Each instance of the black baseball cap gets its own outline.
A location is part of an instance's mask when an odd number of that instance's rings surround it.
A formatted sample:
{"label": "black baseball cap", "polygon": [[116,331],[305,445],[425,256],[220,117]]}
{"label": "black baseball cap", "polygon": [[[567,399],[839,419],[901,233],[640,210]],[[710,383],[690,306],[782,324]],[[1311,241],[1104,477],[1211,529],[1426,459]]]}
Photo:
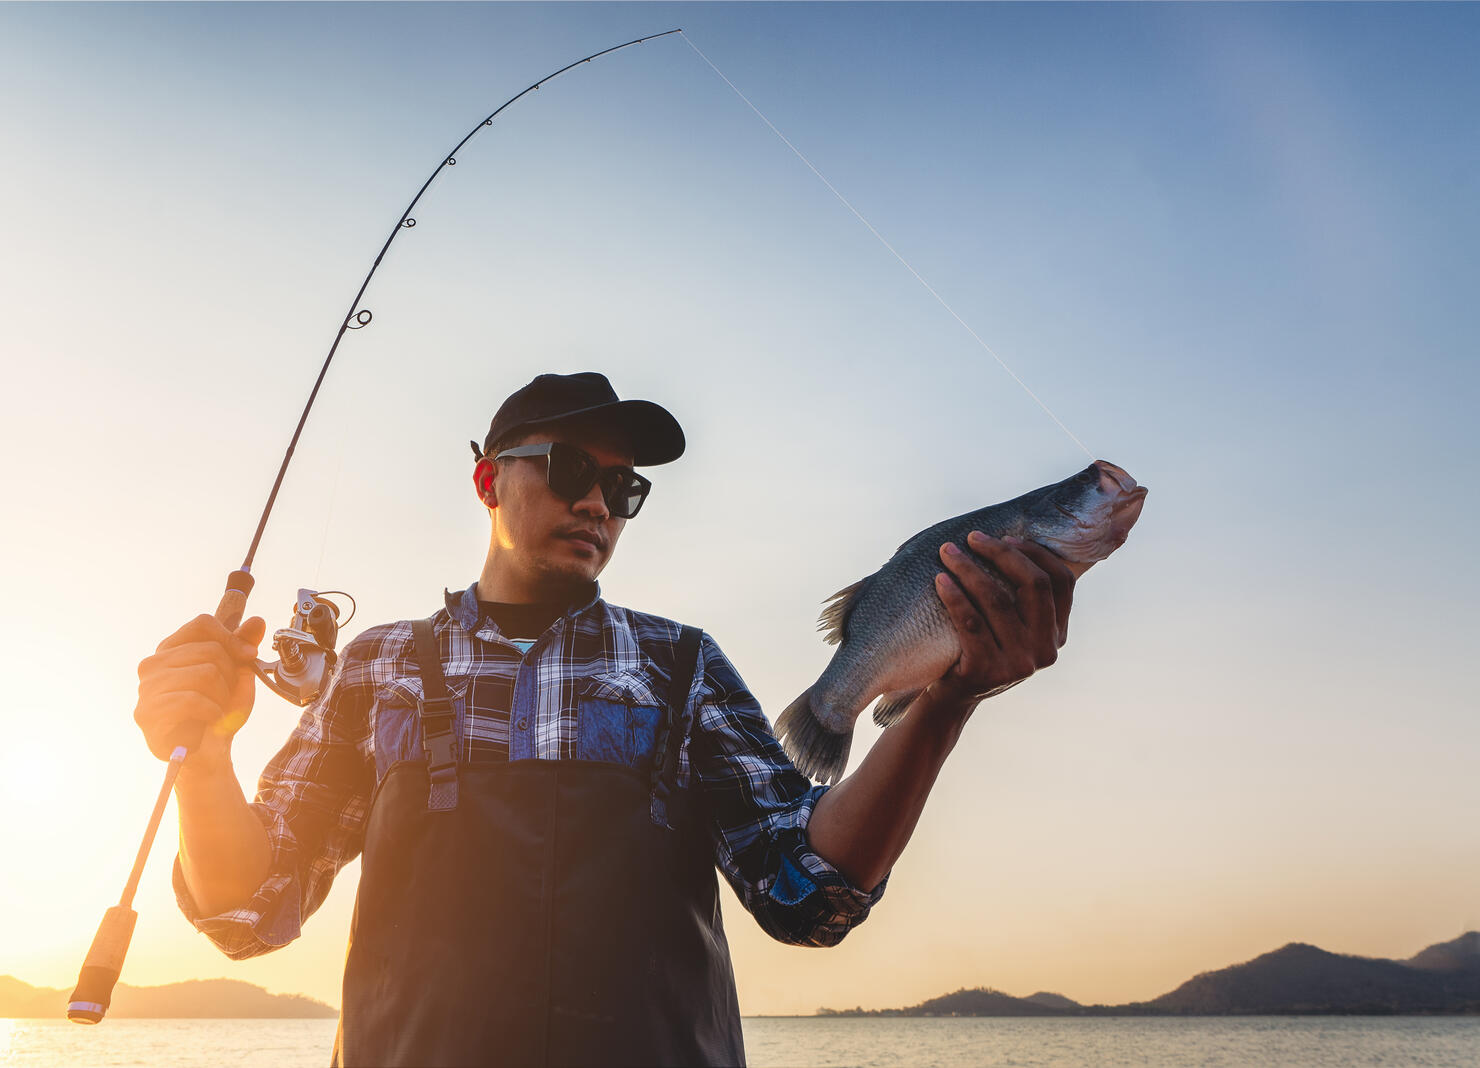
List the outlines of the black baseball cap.
{"label": "black baseball cap", "polygon": [[679,459],[685,449],[685,437],[676,419],[659,404],[643,400],[620,400],[605,376],[594,371],[567,375],[541,374],[506,399],[495,414],[484,442],[483,454],[487,455],[497,442],[514,432],[577,416],[621,431],[631,443],[635,466],[659,465]]}

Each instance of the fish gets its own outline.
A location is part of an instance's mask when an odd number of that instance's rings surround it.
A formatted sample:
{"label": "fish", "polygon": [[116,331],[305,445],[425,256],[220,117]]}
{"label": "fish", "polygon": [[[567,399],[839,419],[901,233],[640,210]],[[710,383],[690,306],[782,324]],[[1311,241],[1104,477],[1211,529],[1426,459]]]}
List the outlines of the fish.
{"label": "fish", "polygon": [[1065,480],[935,524],[909,538],[879,570],[827,598],[818,625],[828,643],[838,646],[824,672],[777,718],[775,733],[795,766],[817,782],[836,782],[845,769],[857,718],[875,697],[874,721],[884,728],[896,721],[923,690],[946,673],[961,655],[957,633],[933,584],[942,567],[938,552],[946,541],[962,546],[973,529],[994,537],[1016,536],[1043,546],[1062,558],[1076,578],[1121,547],[1140,514],[1147,490],[1118,465],[1098,460]]}

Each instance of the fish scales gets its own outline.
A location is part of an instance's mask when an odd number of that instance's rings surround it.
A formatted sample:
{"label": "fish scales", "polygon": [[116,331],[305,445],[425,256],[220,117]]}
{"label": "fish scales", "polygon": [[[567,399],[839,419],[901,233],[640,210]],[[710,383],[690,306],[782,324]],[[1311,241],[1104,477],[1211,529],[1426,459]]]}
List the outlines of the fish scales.
{"label": "fish scales", "polygon": [[1077,576],[1121,545],[1138,516],[1147,491],[1119,467],[1098,460],[1083,471],[1059,483],[937,523],[909,538],[880,570],[834,595],[820,617],[826,639],[839,647],[816,683],[795,700],[777,720],[777,735],[798,768],[818,781],[837,781],[846,765],[856,716],[876,697],[875,720],[885,727],[899,718],[923,689],[946,673],[961,653],[956,631],[934,587],[934,576],[943,570],[937,551],[946,541],[962,546],[973,529],[997,538],[1013,535],[1037,542],[1061,555]]}

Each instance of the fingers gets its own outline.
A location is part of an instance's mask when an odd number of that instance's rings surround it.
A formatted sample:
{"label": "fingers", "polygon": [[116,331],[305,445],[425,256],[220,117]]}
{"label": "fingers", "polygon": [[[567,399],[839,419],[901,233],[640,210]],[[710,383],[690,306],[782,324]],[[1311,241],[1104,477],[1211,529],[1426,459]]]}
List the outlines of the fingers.
{"label": "fingers", "polygon": [[1053,602],[1052,585],[1046,573],[1013,545],[1001,539],[993,539],[975,531],[968,535],[968,545],[998,573],[1011,593],[1013,608],[1034,645],[1051,643],[1057,632]]}
{"label": "fingers", "polygon": [[1073,600],[1076,577],[1063,559],[1050,550],[1036,543],[1013,537],[1003,539],[1033,562],[1048,578],[1051,588],[1057,634],[1056,639],[1058,647],[1062,647],[1067,641],[1068,622]]}
{"label": "fingers", "polygon": [[1046,666],[1056,660],[1056,651],[1066,642],[1068,616],[1072,603],[1074,576],[1064,561],[1044,547],[1014,536],[998,540],[973,531],[968,537],[968,545],[1000,574],[1013,594],[1016,611],[1023,624],[1037,667]]}
{"label": "fingers", "polygon": [[941,559],[948,569],[951,577],[979,615],[986,627],[1000,643],[1006,636],[1006,631],[1019,626],[1012,592],[999,576],[986,568],[972,553],[953,543],[947,543],[941,547]]}
{"label": "fingers", "polygon": [[161,652],[185,645],[213,642],[226,648],[239,659],[246,659],[255,656],[256,648],[265,632],[265,622],[259,617],[253,617],[244,622],[235,632],[229,630],[211,615],[203,614],[196,617],[160,643],[156,651]]}
{"label": "fingers", "polygon": [[199,649],[200,660],[173,659],[156,656],[140,665],[139,693],[141,701],[171,693],[188,692],[198,694],[207,701],[225,708],[229,703],[237,683],[238,669],[216,646],[189,646],[176,651],[184,656],[198,655],[191,651]]}
{"label": "fingers", "polygon": [[155,755],[167,760],[176,741],[190,724],[211,725],[230,723],[234,729],[244,723],[253,703],[255,681],[250,666],[265,631],[265,623],[259,616],[246,620],[233,633],[212,617],[204,614],[192,620],[161,643],[156,652],[139,664],[139,699],[133,716]]}
{"label": "fingers", "polygon": [[[992,648],[998,648],[999,644],[984,615],[963,590],[957,579],[952,574],[940,573],[936,575],[936,589],[958,633],[979,640]],[[966,646],[963,641],[963,653]]]}
{"label": "fingers", "polygon": [[210,664],[215,666],[224,678],[234,678],[239,661],[228,652],[227,648],[217,642],[194,642],[168,647],[146,658],[139,664],[138,673],[141,682],[173,669],[201,664]]}
{"label": "fingers", "polygon": [[966,548],[947,542],[939,554],[949,573],[936,576],[936,588],[961,641],[962,655],[948,673],[946,680],[981,695],[1002,690],[1055,662],[1066,635],[1075,577],[1064,561],[1045,548],[1018,538],[997,539],[973,530],[966,539]]}

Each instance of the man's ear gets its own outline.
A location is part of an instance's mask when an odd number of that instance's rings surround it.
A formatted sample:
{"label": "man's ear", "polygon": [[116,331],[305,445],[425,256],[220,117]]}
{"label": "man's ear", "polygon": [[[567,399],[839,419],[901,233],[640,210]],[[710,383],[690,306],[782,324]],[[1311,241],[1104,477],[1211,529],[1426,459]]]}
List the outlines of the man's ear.
{"label": "man's ear", "polygon": [[497,500],[495,490],[495,479],[497,467],[494,461],[486,457],[479,460],[475,466],[473,476],[477,496],[484,505],[491,509],[497,507]]}

